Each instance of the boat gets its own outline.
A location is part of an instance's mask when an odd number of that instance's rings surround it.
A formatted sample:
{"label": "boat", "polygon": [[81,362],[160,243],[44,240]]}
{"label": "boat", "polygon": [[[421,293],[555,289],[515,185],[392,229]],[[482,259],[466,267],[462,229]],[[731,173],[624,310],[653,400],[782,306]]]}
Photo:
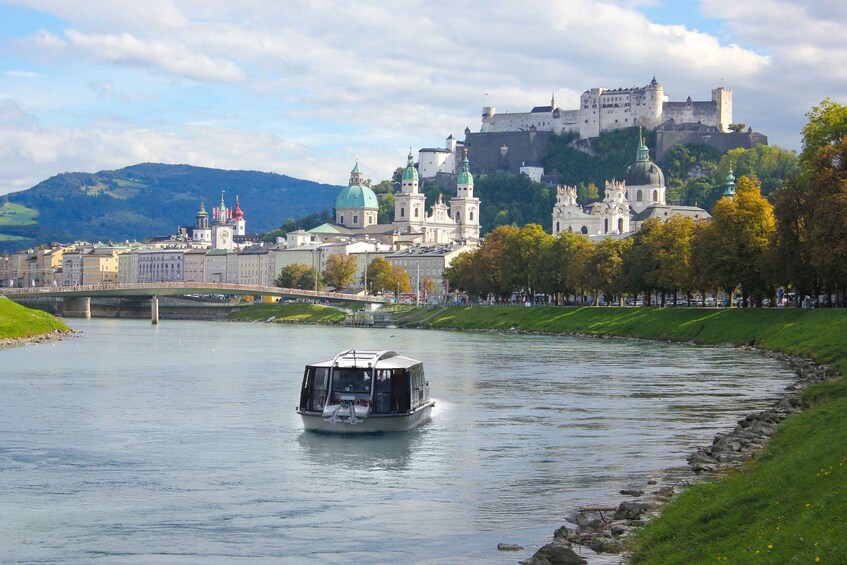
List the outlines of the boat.
{"label": "boat", "polygon": [[301,415],[306,430],[343,433],[397,432],[410,430],[430,420],[434,402],[429,395],[429,384],[425,377],[423,362],[400,355],[393,351],[347,350],[341,352],[331,360],[310,364],[305,367],[297,413]]}

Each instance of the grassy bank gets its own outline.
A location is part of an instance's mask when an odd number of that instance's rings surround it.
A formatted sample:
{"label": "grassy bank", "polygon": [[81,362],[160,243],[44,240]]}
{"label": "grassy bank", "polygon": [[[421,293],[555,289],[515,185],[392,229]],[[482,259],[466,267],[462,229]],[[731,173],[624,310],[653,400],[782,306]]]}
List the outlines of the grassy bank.
{"label": "grassy bank", "polygon": [[434,328],[517,330],[605,335],[695,342],[705,344],[752,344],[765,349],[790,353],[833,365],[843,376],[837,381],[813,385],[804,391],[805,410],[784,422],[761,455],[741,470],[714,481],[687,489],[664,508],[661,515],[640,532],[633,541],[629,562],[640,564],[687,564],[719,561],[730,563],[847,563],[847,379],[847,310],[738,310],[582,308],[512,308],[476,307],[472,308],[448,308],[422,319],[421,325]]}
{"label": "grassy bank", "polygon": [[5,339],[26,338],[58,331],[69,332],[70,328],[62,321],[45,312],[30,309],[20,305],[4,297],[0,297],[0,340]]}
{"label": "grassy bank", "polygon": [[345,313],[333,307],[312,304],[298,303],[285,303],[283,304],[255,304],[231,315],[229,319],[233,320],[254,321],[265,321],[273,317],[273,322],[294,323],[338,324],[344,321]]}

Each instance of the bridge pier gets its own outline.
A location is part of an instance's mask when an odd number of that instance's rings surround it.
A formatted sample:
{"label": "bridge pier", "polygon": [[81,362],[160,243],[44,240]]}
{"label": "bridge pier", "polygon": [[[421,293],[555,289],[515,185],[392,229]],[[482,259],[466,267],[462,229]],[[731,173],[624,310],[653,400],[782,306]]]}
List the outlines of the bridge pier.
{"label": "bridge pier", "polygon": [[158,324],[159,318],[159,303],[157,294],[151,297],[151,323],[154,325]]}
{"label": "bridge pier", "polygon": [[64,298],[62,301],[62,316],[68,318],[80,318],[91,319],[91,297],[81,297],[79,298]]}

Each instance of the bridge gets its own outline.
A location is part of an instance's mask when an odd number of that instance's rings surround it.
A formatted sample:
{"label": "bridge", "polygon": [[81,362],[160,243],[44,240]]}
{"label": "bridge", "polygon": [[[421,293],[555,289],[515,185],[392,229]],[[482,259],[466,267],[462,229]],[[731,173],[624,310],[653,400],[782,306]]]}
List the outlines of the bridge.
{"label": "bridge", "polygon": [[151,302],[151,318],[153,325],[159,322],[158,296],[210,295],[271,296],[283,298],[306,299],[333,302],[342,302],[366,304],[381,304],[385,302],[384,298],[366,295],[362,296],[344,293],[238,284],[187,282],[170,282],[168,283],[104,283],[70,286],[10,288],[0,288],[0,294],[10,299],[61,298],[65,306],[65,317],[91,317],[90,302],[92,297],[149,298]]}

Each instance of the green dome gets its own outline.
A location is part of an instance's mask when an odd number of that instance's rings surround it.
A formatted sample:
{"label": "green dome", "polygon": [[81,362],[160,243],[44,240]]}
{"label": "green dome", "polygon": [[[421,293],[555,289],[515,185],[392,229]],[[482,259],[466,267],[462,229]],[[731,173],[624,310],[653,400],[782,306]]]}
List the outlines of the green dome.
{"label": "green dome", "polygon": [[379,205],[376,195],[369,187],[362,185],[352,185],[343,189],[336,199],[335,209],[358,208],[367,208],[378,209]]}
{"label": "green dome", "polygon": [[196,217],[208,217],[208,213],[205,209],[204,204],[202,201],[200,209],[196,215]]}
{"label": "green dome", "polygon": [[402,180],[419,180],[419,175],[417,170],[414,165],[414,158],[410,147],[410,152],[408,156],[408,160],[407,167],[403,171],[402,176]]}

